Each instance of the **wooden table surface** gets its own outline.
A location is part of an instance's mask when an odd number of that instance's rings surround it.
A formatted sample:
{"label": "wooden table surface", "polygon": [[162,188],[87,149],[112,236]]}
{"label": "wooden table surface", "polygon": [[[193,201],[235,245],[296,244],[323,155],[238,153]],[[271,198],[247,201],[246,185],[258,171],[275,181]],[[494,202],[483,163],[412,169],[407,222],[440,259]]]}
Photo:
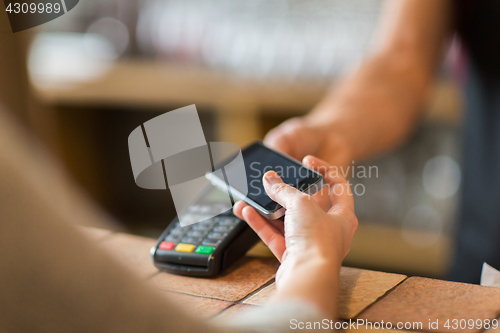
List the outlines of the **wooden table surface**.
{"label": "wooden table surface", "polygon": [[[418,277],[407,277],[403,275],[343,267],[340,276],[340,290],[338,300],[338,317],[345,321],[362,319],[373,323],[383,321],[392,323],[394,328],[400,323],[422,323],[422,327],[410,331],[430,331],[447,332],[451,331],[482,332],[483,328],[448,329],[443,326],[449,318],[451,326],[453,319],[491,320],[500,317],[500,288],[485,287]],[[246,256],[217,278],[198,278],[178,276],[159,271],[153,266],[150,256],[150,249],[155,243],[154,239],[141,237],[94,228],[84,228],[84,233],[132,272],[186,309],[202,309],[207,318],[217,316],[223,319],[248,308],[265,305],[275,291],[274,279],[279,263],[273,258],[267,258]],[[429,322],[439,321],[439,327],[435,329],[429,328]]]}

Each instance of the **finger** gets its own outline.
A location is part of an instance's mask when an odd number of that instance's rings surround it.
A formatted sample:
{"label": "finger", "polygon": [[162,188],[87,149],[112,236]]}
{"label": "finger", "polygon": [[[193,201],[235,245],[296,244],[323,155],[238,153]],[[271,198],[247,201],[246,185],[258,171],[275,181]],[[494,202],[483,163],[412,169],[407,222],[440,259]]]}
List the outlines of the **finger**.
{"label": "finger", "polygon": [[308,195],[289,185],[283,182],[279,175],[274,171],[269,171],[264,174],[263,179],[264,188],[268,196],[274,201],[278,203],[286,209],[291,207],[293,203],[300,199],[307,198]]}
{"label": "finger", "polygon": [[305,166],[310,168],[317,172],[319,172],[323,177],[326,183],[332,186],[345,180],[340,174],[339,172],[333,172],[337,170],[326,162],[312,155],[308,155],[303,158],[302,162]]}
{"label": "finger", "polygon": [[264,144],[269,147],[278,151],[282,152],[286,154],[290,154],[291,152],[290,145],[288,142],[288,137],[282,133],[281,129],[280,128],[276,128],[272,130],[265,136],[264,140]]}
{"label": "finger", "polygon": [[[329,191],[327,187],[322,187],[321,189],[312,196],[318,204],[324,211],[328,211],[331,207],[331,202],[330,195]],[[307,163],[310,163],[310,159],[308,159],[304,158],[304,163],[303,164],[307,167],[313,169],[312,166],[314,166]]]}
{"label": "finger", "polygon": [[342,207],[354,211],[354,201],[351,188],[346,179],[342,176],[337,167],[332,167],[326,162],[316,157],[308,155],[303,160],[303,164],[312,169],[322,174],[323,177],[327,186],[324,187],[329,193],[332,209],[335,207],[335,209]]}
{"label": "finger", "polygon": [[263,216],[256,212],[254,208],[247,205],[241,212],[244,219],[257,234],[262,240],[269,248],[277,258],[277,259],[281,261],[283,254],[285,250],[285,241],[284,234],[271,225]]}
{"label": "finger", "polygon": [[283,235],[285,234],[284,227],[284,221],[279,219],[275,220],[270,220],[266,219],[271,226],[273,227]]}
{"label": "finger", "polygon": [[[293,118],[286,121],[277,127],[271,130],[265,137],[264,142],[267,146],[300,160],[304,155],[301,151],[303,147],[304,128],[300,119],[301,118]],[[308,147],[306,143],[305,147]]]}
{"label": "finger", "polygon": [[330,191],[331,187],[335,185],[335,182],[341,181],[338,179],[331,179],[331,172],[329,176],[329,171],[331,167],[328,163],[314,156],[309,155],[303,158],[302,163],[307,167],[315,171],[320,173],[323,177],[324,181],[326,185],[321,188],[315,196],[320,205],[325,211],[331,208],[331,195]]}
{"label": "finger", "polygon": [[242,210],[248,205],[244,202],[242,201],[238,201],[234,204],[233,208],[233,212],[238,218],[243,219]]}
{"label": "finger", "polygon": [[324,211],[328,211],[331,207],[331,200],[329,190],[327,186],[324,186],[317,192],[312,196],[314,199],[323,210]]}
{"label": "finger", "polygon": [[[238,217],[244,220],[243,216],[242,211],[245,207],[249,206],[248,204],[242,201],[237,201],[234,206],[233,209],[233,213]],[[282,220],[272,220],[264,219],[273,227],[282,234],[284,234],[284,224]]]}

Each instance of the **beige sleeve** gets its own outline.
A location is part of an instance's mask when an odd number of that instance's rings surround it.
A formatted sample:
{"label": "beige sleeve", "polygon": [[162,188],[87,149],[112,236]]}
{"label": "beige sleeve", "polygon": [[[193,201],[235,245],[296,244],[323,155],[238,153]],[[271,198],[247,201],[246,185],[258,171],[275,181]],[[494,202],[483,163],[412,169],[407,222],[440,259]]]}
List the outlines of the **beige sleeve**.
{"label": "beige sleeve", "polygon": [[301,331],[302,332],[324,332],[335,329],[335,322],[330,321],[327,316],[323,315],[315,306],[301,300],[288,300],[274,303],[264,307],[259,307],[243,312],[239,315],[233,317],[228,321],[220,323],[217,317],[214,320],[215,323],[223,324],[234,329],[246,330],[265,333],[273,333]]}
{"label": "beige sleeve", "polygon": [[[45,168],[33,154],[38,154],[24,137],[6,125],[11,122],[0,113],[0,332],[120,332],[217,332],[216,328],[197,318],[195,314],[188,316],[127,272],[117,263],[89,242],[76,228],[80,216],[72,217],[65,200],[60,201],[59,187],[50,185],[37,168]],[[58,179],[53,175],[48,175],[49,179]],[[74,214],[78,214],[81,209],[75,209]]]}

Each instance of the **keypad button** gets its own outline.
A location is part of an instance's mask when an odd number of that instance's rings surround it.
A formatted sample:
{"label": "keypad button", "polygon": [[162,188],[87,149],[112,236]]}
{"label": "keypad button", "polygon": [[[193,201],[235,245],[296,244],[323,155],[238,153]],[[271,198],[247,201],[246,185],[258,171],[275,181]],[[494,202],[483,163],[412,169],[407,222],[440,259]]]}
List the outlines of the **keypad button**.
{"label": "keypad button", "polygon": [[202,221],[204,222],[208,220],[213,216],[211,215],[205,214],[201,214],[197,216],[197,221]]}
{"label": "keypad button", "polygon": [[202,239],[203,238],[195,237],[186,237],[181,240],[182,244],[183,243],[195,244],[196,245],[200,243]]}
{"label": "keypad button", "polygon": [[175,227],[177,228],[172,229],[169,234],[172,235],[184,235],[186,232],[186,230],[180,227]]}
{"label": "keypad button", "polygon": [[[211,228],[215,225],[217,224],[212,222],[211,223],[201,222],[196,225],[200,225],[203,226],[207,228]],[[195,229],[194,226],[193,229]]]}
{"label": "keypad button", "polygon": [[179,252],[184,252],[188,253],[192,252],[195,248],[195,245],[191,244],[188,244],[180,243],[176,246],[175,250]]}
{"label": "keypad button", "polygon": [[222,241],[223,240],[211,239],[205,239],[204,241],[203,239],[202,245],[207,246],[215,247],[219,245]]}
{"label": "keypad button", "polygon": [[201,213],[206,214],[211,212],[211,206],[209,205],[202,205],[204,206],[200,206],[199,211]]}
{"label": "keypad button", "polygon": [[234,226],[238,224],[240,220],[235,218],[226,217],[224,218],[220,218],[220,220],[219,225],[232,226]]}
{"label": "keypad button", "polygon": [[221,240],[225,238],[228,234],[226,233],[217,232],[213,232],[208,235],[208,238],[213,239],[219,239]]}
{"label": "keypad button", "polygon": [[230,232],[234,227],[235,226],[217,226],[212,230],[216,232],[226,233]]}
{"label": "keypad button", "polygon": [[187,233],[186,236],[191,237],[205,237],[208,233],[208,231],[200,231],[194,230]]}
{"label": "keypad button", "polygon": [[171,250],[175,247],[175,243],[164,241],[159,244],[159,249],[166,250]]}
{"label": "keypad button", "polygon": [[200,222],[199,224],[207,226],[212,227],[215,225],[217,225],[218,221],[216,220],[211,219],[203,222]]}
{"label": "keypad button", "polygon": [[201,245],[200,247],[199,245],[195,252],[199,254],[211,254],[213,252],[214,248],[211,246],[205,246]]}
{"label": "keypad button", "polygon": [[188,228],[190,225],[199,221],[199,216],[196,214],[186,214],[182,219],[182,223],[186,226],[181,228]]}
{"label": "keypad button", "polygon": [[211,230],[213,226],[212,225],[202,224],[204,223],[199,223],[193,226],[193,230],[202,231],[209,231]]}
{"label": "keypad button", "polygon": [[165,241],[169,242],[178,243],[182,237],[183,236],[177,235],[170,235],[165,238]]}
{"label": "keypad button", "polygon": [[183,230],[181,231],[185,232],[189,231],[192,227],[193,224],[181,226],[180,223],[181,222],[177,222],[175,226],[172,230],[176,229]]}

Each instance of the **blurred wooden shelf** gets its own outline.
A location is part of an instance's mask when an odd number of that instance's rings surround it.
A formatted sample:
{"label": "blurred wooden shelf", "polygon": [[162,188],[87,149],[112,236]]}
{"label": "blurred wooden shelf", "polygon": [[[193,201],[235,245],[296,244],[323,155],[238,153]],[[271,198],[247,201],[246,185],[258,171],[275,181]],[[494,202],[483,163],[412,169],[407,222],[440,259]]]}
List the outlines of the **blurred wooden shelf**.
{"label": "blurred wooden shelf", "polygon": [[[35,85],[36,90],[45,101],[52,103],[81,104],[85,105],[100,104],[120,104],[144,106],[162,106],[174,103],[210,106],[233,105],[232,113],[244,113],[248,107],[271,109],[278,112],[284,109],[307,109],[313,106],[323,95],[328,87],[327,83],[320,83],[316,81],[297,81],[291,84],[284,80],[270,80],[262,81],[251,79],[228,72],[204,67],[178,64],[149,60],[125,60],[116,62],[99,76],[82,82],[48,82],[44,85]],[[245,110],[237,107],[245,104]]]}
{"label": "blurred wooden shelf", "polygon": [[[257,119],[259,112],[278,114],[288,117],[302,114],[308,111],[321,99],[333,83],[325,81],[297,80],[291,82],[284,79],[272,79],[258,80],[226,71],[197,66],[184,65],[152,60],[123,60],[113,64],[98,76],[79,82],[45,82],[45,84],[33,84],[36,92],[44,102],[53,105],[88,106],[104,105],[146,107],[159,107],[195,104],[200,107],[213,109],[217,113],[219,121],[219,140],[232,142],[243,145],[262,136]],[[427,106],[429,119],[456,123],[460,117],[459,112],[461,104],[457,87],[448,81],[438,82],[432,92]]]}

